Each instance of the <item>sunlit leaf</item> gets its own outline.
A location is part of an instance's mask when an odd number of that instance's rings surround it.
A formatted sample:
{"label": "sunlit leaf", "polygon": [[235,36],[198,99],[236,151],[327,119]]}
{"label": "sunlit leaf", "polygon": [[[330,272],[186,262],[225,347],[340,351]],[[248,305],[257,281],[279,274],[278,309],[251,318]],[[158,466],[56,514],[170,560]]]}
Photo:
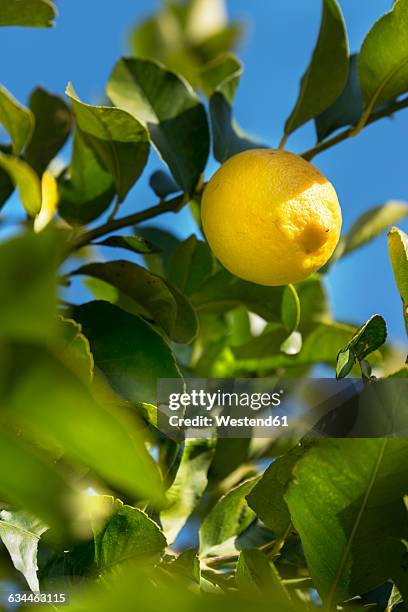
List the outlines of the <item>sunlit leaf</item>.
{"label": "sunlit leaf", "polygon": [[37,233],[43,230],[52,220],[56,212],[58,201],[58,185],[53,175],[49,172],[45,171],[41,179],[41,197],[42,199],[40,211],[34,220],[34,231]]}
{"label": "sunlit leaf", "polygon": [[0,122],[9,133],[12,143],[12,151],[14,155],[19,155],[22,151],[24,147],[29,141],[32,135],[34,127],[34,119],[31,111],[19,103],[4,86],[0,85]]}
{"label": "sunlit leaf", "polygon": [[0,152],[0,166],[10,177],[18,191],[21,202],[29,215],[33,216],[39,213],[41,206],[41,190],[40,181],[34,170],[25,162],[17,157]]}
{"label": "sunlit leaf", "polygon": [[407,332],[408,334],[408,236],[401,230],[395,227],[394,226],[388,235],[388,245],[390,258],[394,275],[395,281],[403,303],[403,311]]}
{"label": "sunlit leaf", "polygon": [[2,0],[0,8],[0,26],[16,26],[39,27],[49,27],[55,24],[53,21],[57,13],[55,5],[51,0]]}

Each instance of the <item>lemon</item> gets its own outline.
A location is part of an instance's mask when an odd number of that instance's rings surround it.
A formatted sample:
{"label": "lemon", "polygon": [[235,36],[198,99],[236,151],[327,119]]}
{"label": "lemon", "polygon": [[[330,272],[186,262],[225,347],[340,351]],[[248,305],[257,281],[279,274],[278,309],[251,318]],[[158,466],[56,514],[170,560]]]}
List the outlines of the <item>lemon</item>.
{"label": "lemon", "polygon": [[254,149],[237,154],[226,161],[211,178],[204,191],[202,201],[202,222],[205,235],[214,254],[227,269],[238,277],[263,285],[282,285],[301,281],[324,265],[332,254],[339,240],[341,227],[341,211],[335,190],[332,185],[317,168],[297,155],[283,150],[263,149]]}

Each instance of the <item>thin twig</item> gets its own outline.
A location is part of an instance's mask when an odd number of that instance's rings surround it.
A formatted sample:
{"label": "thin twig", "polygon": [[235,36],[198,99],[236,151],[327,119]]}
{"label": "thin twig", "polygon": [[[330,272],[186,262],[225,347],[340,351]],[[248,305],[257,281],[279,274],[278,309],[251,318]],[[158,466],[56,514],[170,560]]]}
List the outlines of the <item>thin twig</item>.
{"label": "thin twig", "polygon": [[[307,160],[311,160],[316,155],[351,137],[357,135],[355,125],[341,132],[335,136],[319,143],[312,148],[304,152],[301,156]],[[365,125],[373,123],[402,109],[408,107],[408,97],[405,98],[371,114]]]}

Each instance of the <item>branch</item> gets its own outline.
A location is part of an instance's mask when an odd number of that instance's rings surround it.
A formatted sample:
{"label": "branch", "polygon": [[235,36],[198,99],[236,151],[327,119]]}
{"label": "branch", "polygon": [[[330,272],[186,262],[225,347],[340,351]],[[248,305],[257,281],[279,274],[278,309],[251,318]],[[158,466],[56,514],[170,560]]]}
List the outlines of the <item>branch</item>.
{"label": "branch", "polygon": [[139,212],[121,218],[108,220],[106,223],[87,232],[82,234],[73,241],[71,251],[76,250],[90,243],[94,240],[105,235],[122,228],[128,227],[155,217],[166,212],[178,212],[186,202],[185,195],[181,194],[167,201],[163,201],[156,205]]}
{"label": "branch", "polygon": [[[304,152],[301,156],[307,160],[311,160],[316,155],[351,137],[357,135],[355,126],[352,126],[333,137],[318,144],[314,147]],[[389,105],[385,108],[371,114],[365,125],[368,125],[404,108],[408,107],[408,97],[407,97],[399,101]]]}

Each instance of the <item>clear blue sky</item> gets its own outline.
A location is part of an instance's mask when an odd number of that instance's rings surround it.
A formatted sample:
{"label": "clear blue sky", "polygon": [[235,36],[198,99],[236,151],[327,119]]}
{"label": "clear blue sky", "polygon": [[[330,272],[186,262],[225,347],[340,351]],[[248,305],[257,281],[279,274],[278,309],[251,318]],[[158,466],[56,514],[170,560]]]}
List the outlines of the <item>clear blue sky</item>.
{"label": "clear blue sky", "polygon": [[[1,28],[3,54],[0,71],[0,81],[22,101],[26,100],[31,89],[38,84],[62,94],[68,81],[72,80],[77,91],[84,101],[94,102],[100,99],[109,73],[117,58],[126,52],[128,34],[134,22],[153,11],[159,2],[152,0],[60,0],[57,27],[49,30]],[[258,135],[271,146],[276,146],[280,138],[284,121],[292,107],[298,91],[298,82],[308,62],[315,40],[320,18],[320,0],[228,0],[230,16],[247,20],[247,33],[239,51],[246,68],[236,102],[236,118],[246,130]],[[390,199],[408,199],[406,142],[408,134],[408,113],[407,109],[391,120],[387,119],[369,127],[355,139],[347,142],[315,158],[314,162],[335,185],[343,208],[345,230],[362,211]],[[392,338],[405,342],[400,301],[395,288],[387,254],[386,238],[382,237],[337,265],[329,276],[330,293],[337,318],[359,323],[378,312],[386,318]],[[358,49],[365,34],[377,18],[392,6],[392,0],[340,0],[345,16],[352,50]],[[153,154],[144,176],[131,192],[123,208],[125,214],[151,204],[154,200],[147,184],[150,172],[161,165]],[[307,125],[292,136],[286,146],[291,150],[299,152],[314,144],[314,126]],[[161,219],[160,224],[174,224],[174,231],[180,235],[188,235],[194,227],[186,211],[181,216],[182,224],[171,215]],[[209,173],[216,168],[212,163]],[[407,230],[407,222],[401,225]]]}

